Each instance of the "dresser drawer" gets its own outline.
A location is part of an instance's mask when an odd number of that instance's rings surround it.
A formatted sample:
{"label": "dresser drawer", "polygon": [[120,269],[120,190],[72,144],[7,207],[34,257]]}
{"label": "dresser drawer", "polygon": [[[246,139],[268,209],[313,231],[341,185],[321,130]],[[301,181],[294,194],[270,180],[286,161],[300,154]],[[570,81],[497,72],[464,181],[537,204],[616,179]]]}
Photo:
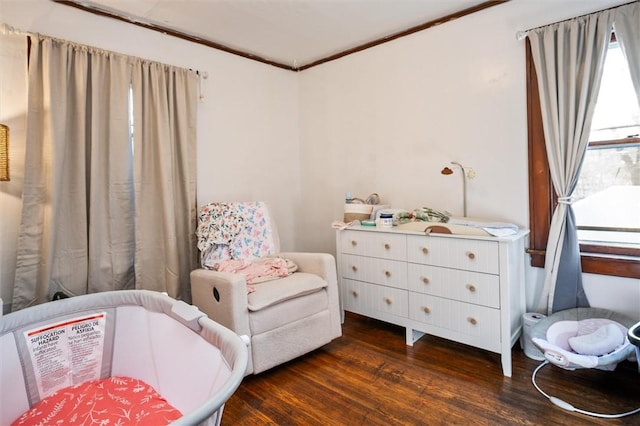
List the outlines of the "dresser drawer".
{"label": "dresser drawer", "polygon": [[500,342],[500,310],[466,303],[424,294],[410,293],[409,312],[410,319],[444,329],[486,340],[488,342]]}
{"label": "dresser drawer", "polygon": [[347,230],[342,232],[340,236],[341,249],[342,253],[346,253],[364,256],[406,261],[407,250],[406,241],[406,235],[378,232],[371,232],[351,231]]}
{"label": "dresser drawer", "polygon": [[408,292],[404,290],[373,284],[346,279],[343,279],[343,305],[345,310],[361,314],[380,319],[387,320],[389,316],[404,318],[408,318]]}
{"label": "dresser drawer", "polygon": [[497,242],[482,240],[429,236],[407,235],[407,257],[409,262],[440,266],[494,274],[499,274],[499,247]]}
{"label": "dresser drawer", "polygon": [[495,275],[419,264],[409,263],[408,268],[408,289],[415,292],[433,295],[494,308],[500,308],[500,285],[499,276]]}
{"label": "dresser drawer", "polygon": [[407,266],[406,262],[345,254],[342,257],[341,273],[344,278],[375,283],[398,288],[407,289]]}

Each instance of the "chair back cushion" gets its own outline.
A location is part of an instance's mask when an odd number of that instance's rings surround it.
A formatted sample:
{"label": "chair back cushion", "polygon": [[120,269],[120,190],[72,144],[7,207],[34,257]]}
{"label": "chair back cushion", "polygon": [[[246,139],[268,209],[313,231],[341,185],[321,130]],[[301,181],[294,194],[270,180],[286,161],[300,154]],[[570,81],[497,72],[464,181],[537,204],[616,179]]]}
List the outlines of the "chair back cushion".
{"label": "chair back cushion", "polygon": [[198,248],[201,254],[201,266],[208,269],[212,268],[216,261],[228,259],[234,259],[251,260],[274,254],[279,250],[277,233],[270,217],[266,203],[259,201],[253,202],[218,202],[207,204],[200,209],[196,234],[198,238]]}

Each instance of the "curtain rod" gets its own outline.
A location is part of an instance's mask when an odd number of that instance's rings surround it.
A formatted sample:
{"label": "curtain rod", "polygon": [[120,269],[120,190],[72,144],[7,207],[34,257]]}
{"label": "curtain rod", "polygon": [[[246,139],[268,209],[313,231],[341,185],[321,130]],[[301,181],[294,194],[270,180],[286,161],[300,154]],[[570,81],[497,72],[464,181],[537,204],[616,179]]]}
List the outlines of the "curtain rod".
{"label": "curtain rod", "polygon": [[[0,23],[0,35],[17,35],[32,36],[36,35],[35,33],[24,31],[16,28],[6,23]],[[200,77],[204,79],[208,79],[208,72],[206,71],[195,70],[196,74]],[[45,35],[41,35],[48,38],[62,40],[55,37]],[[75,44],[82,44],[76,42],[70,41],[66,41]],[[113,52],[123,55],[125,54],[117,52]],[[104,49],[95,47],[98,49],[105,50],[109,49]],[[185,68],[177,66],[175,67],[181,68]],[[131,56],[130,54],[125,56]]]}
{"label": "curtain rod", "polygon": [[525,30],[517,31],[516,34],[516,40],[520,41],[527,37],[528,32],[552,25],[553,25],[572,20],[581,18],[608,10],[611,10],[629,5],[638,2],[637,0],[627,3],[623,4],[588,13],[575,17],[569,18],[559,21],[548,24],[542,25]]}
{"label": "curtain rod", "polygon": [[17,29],[10,25],[5,23],[1,23],[3,24],[0,24],[0,34],[5,35],[30,35],[30,33]]}

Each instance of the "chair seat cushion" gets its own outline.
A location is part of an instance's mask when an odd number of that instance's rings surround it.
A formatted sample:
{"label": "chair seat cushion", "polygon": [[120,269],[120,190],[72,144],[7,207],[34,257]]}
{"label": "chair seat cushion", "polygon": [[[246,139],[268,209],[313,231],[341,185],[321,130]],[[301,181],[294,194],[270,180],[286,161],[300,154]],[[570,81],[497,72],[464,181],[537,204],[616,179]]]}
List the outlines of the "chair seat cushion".
{"label": "chair seat cushion", "polygon": [[[270,333],[277,333],[276,330],[279,330],[285,334],[289,334],[294,329],[300,327],[304,328],[307,320],[311,317],[324,313],[328,314],[328,295],[326,289],[322,289],[319,291],[284,301],[280,303],[266,307],[260,311],[250,312],[249,317],[249,325],[253,342],[258,335],[267,335]],[[315,339],[321,339],[320,335],[311,334],[308,338]],[[298,334],[293,331],[293,335]]]}
{"label": "chair seat cushion", "polygon": [[248,295],[248,309],[251,311],[258,311],[267,307],[304,295],[316,292],[327,287],[327,282],[317,275],[303,272],[297,272],[286,277],[261,283],[255,285],[255,291]]}

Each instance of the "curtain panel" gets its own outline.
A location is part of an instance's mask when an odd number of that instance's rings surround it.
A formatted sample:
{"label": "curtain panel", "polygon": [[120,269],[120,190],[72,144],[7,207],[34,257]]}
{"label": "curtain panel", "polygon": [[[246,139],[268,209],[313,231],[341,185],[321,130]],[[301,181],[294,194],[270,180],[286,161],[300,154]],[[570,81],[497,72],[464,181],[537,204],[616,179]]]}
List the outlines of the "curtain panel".
{"label": "curtain panel", "polygon": [[136,281],[142,288],[167,292],[171,295],[179,294],[190,302],[189,272],[197,266],[196,239],[195,235],[196,223],[196,113],[197,77],[194,72],[147,61],[137,60],[133,69],[132,77],[134,124],[134,170],[136,217],[135,235],[137,264]]}
{"label": "curtain panel", "polygon": [[[16,310],[50,300],[58,290],[70,296],[103,291],[138,288],[165,291],[172,297],[189,299],[189,273],[194,264],[195,194],[195,115],[197,77],[195,72],[147,62],[139,59],[33,34],[30,55],[26,147],[23,204],[12,309]],[[146,73],[154,83],[153,94],[141,88],[138,76]],[[137,108],[136,121],[130,126],[130,93],[134,93],[134,104]]]}
{"label": "curtain panel", "polygon": [[631,77],[637,97],[640,106],[640,3],[636,2],[615,9],[614,22],[615,32],[628,63]]}
{"label": "curtain panel", "polygon": [[538,79],[544,136],[552,183],[559,200],[552,217],[546,252],[544,285],[538,308],[540,312],[550,313],[574,307],[590,306],[583,288],[579,247],[574,214],[571,205],[572,193],[577,183],[583,159],[587,148],[592,119],[598,95],[603,67],[613,23],[613,11],[605,11],[529,31],[532,54]]}

